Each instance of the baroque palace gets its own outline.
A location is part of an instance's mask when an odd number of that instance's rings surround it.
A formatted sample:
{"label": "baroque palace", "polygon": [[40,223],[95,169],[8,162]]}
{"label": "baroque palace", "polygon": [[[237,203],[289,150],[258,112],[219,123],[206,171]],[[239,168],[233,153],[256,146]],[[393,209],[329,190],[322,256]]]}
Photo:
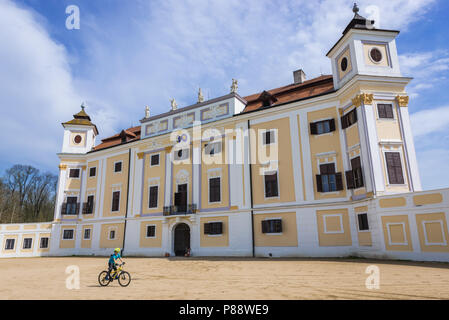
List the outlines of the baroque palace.
{"label": "baroque palace", "polygon": [[48,255],[109,255],[112,248],[121,247],[126,256],[216,256],[325,257],[353,256],[402,259],[449,261],[449,250],[447,220],[449,212],[449,190],[422,191],[409,116],[406,86],[412,79],[401,75],[395,39],[400,32],[373,28],[373,22],[362,17],[354,6],[354,16],[340,38],[327,54],[332,64],[332,74],[308,80],[302,70],[295,71],[292,84],[242,97],[237,92],[237,81],[233,80],[230,94],[205,101],[200,90],[197,104],[179,108],[173,98],[170,112],[151,116],[148,106],[140,126],[129,128],[96,144],[97,129],[83,107],[70,121],[63,123],[64,133],[59,169],[59,179],[54,221],[47,223],[0,225],[1,257]]}

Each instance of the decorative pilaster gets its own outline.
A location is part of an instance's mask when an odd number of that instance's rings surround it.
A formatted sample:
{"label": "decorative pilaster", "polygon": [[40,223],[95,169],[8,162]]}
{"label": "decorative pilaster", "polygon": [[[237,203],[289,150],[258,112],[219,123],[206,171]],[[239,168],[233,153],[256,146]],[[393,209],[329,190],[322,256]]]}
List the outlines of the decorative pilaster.
{"label": "decorative pilaster", "polygon": [[398,95],[397,97],[396,95],[396,100],[400,108],[401,107],[408,107],[409,101],[409,96],[402,96]]}
{"label": "decorative pilaster", "polygon": [[370,105],[372,104],[374,99],[374,95],[372,94],[368,94],[364,93],[358,95],[354,98],[352,100],[353,105],[357,107],[359,107],[363,104],[361,103]]}

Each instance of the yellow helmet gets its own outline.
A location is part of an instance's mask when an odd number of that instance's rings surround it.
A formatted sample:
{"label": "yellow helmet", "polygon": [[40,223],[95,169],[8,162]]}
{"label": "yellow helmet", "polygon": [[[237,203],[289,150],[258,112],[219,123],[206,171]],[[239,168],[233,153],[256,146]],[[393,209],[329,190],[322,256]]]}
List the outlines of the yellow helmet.
{"label": "yellow helmet", "polygon": [[115,248],[114,252],[119,252],[122,250],[119,248]]}

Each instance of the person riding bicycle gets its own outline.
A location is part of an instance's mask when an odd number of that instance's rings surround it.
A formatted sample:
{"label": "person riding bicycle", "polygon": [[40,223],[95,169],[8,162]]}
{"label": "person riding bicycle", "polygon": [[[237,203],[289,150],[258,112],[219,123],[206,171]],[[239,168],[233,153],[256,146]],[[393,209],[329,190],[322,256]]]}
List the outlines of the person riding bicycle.
{"label": "person riding bicycle", "polygon": [[114,251],[113,255],[112,253],[111,255],[108,262],[108,275],[110,275],[112,270],[116,271],[117,269],[117,261],[120,260],[123,264],[123,260],[121,258],[120,252],[120,248],[116,248]]}

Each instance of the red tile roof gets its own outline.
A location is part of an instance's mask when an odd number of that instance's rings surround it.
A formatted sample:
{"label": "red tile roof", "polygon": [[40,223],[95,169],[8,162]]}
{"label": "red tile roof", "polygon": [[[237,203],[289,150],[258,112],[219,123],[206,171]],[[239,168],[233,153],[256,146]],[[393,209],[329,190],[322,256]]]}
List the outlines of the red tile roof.
{"label": "red tile roof", "polygon": [[[269,99],[272,106],[302,99],[310,98],[324,94],[330,93],[334,91],[333,79],[332,75],[322,75],[322,76],[306,81],[300,84],[292,84],[278,88],[273,89],[244,97],[247,102],[247,105],[242,113],[244,113],[257,110],[263,107],[263,99]],[[137,126],[123,130],[119,133],[107,138],[102,139],[102,143],[94,147],[93,151],[96,151],[111,147],[125,143],[139,140],[141,135],[141,126]]]}
{"label": "red tile roof", "polygon": [[309,98],[323,94],[330,93],[334,91],[333,79],[332,75],[322,75],[322,76],[306,81],[300,84],[293,84],[251,95],[244,98],[248,103],[243,112],[243,113],[256,110],[263,106],[263,100],[264,96],[267,97],[267,92],[271,97],[270,99],[275,98],[273,105],[276,105],[302,99]]}

